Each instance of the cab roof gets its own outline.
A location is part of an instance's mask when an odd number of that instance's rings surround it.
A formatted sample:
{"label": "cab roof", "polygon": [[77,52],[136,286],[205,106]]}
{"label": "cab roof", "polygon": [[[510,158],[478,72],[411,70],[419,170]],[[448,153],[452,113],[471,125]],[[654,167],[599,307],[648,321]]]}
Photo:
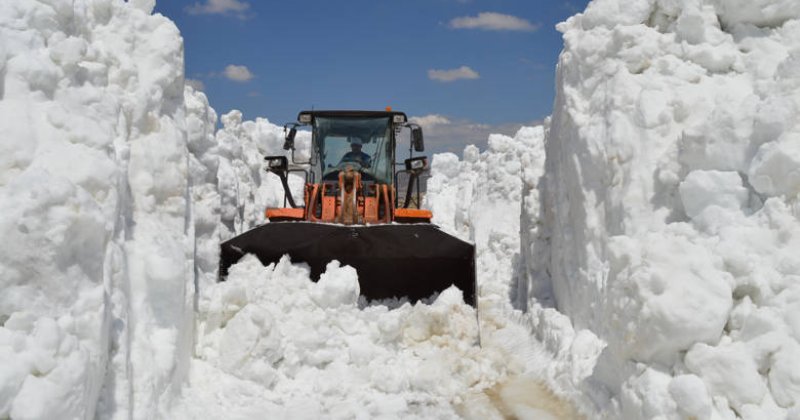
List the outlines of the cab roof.
{"label": "cab roof", "polygon": [[397,115],[402,116],[403,122],[407,122],[408,119],[405,113],[397,111],[374,111],[352,110],[304,110],[299,113],[297,118],[298,122],[301,122],[301,115],[310,114],[312,118],[312,120],[317,117],[330,118],[392,118]]}

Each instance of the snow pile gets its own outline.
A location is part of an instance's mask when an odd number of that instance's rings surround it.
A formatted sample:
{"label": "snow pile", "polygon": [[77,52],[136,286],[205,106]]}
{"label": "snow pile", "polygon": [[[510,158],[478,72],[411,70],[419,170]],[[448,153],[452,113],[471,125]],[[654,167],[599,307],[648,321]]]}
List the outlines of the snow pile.
{"label": "snow pile", "polygon": [[[217,172],[218,182],[218,190],[221,195],[222,239],[227,239],[247,231],[265,222],[264,210],[268,207],[283,207],[284,192],[278,176],[264,171],[264,157],[282,155],[291,158],[291,152],[283,150],[285,134],[282,127],[274,125],[264,118],[258,118],[254,121],[243,121],[241,112],[236,109],[222,116],[223,128],[216,133],[219,167]],[[295,143],[296,147],[295,158],[297,162],[308,161],[311,135],[309,131],[298,131]],[[297,203],[302,203],[304,179],[292,172],[289,178],[289,184]]]}
{"label": "snow pile", "polygon": [[[220,242],[247,231],[265,222],[264,208],[283,206],[284,192],[278,177],[264,171],[264,157],[279,155],[291,156],[291,152],[283,151],[284,133],[283,128],[275,125],[264,118],[258,118],[254,121],[243,121],[241,111],[233,110],[221,116],[223,127],[215,133],[216,114],[209,105],[205,95],[187,87],[186,103],[187,111],[187,128],[190,156],[190,174],[192,182],[193,205],[196,251],[196,266],[201,279],[200,284],[216,283]],[[310,132],[299,131],[296,138],[296,157],[298,161],[308,160],[310,144]],[[303,179],[292,172],[288,179],[297,203],[302,203]]]}
{"label": "snow pile", "polygon": [[800,8],[795,1],[694,0],[676,1],[639,1],[597,0],[583,12],[559,26],[566,44],[558,66],[557,98],[547,137],[545,175],[538,184],[527,182],[527,188],[540,187],[541,206],[523,210],[531,226],[539,222],[525,260],[533,302],[550,302],[571,318],[577,328],[589,328],[608,344],[587,387],[602,412],[610,418],[733,418],[777,418],[800,415],[800,328],[800,253],[800,160]]}
{"label": "snow pile", "polygon": [[210,106],[207,98],[202,92],[198,92],[186,85],[185,93],[187,145],[189,150],[189,176],[191,187],[192,217],[195,242],[194,257],[196,277],[195,291],[200,284],[216,281],[218,267],[220,232],[222,227],[221,216],[221,200],[218,190],[219,180],[217,175],[220,161],[215,131],[217,114]]}
{"label": "snow pile", "polygon": [[[496,327],[494,332],[483,337],[483,347],[477,346],[478,332],[475,309],[465,304],[459,290],[450,288],[429,304],[404,305],[392,310],[383,305],[369,306],[359,301],[357,271],[332,261],[318,283],[311,282],[308,267],[291,264],[287,258],[266,268],[251,255],[232,267],[227,281],[204,289],[199,302],[197,352],[183,397],[170,414],[170,418],[242,418],[263,417],[288,418],[350,418],[364,416],[372,418],[501,418],[504,413],[527,415],[573,414],[573,410],[547,391],[530,366],[544,366],[545,355],[528,337],[527,331],[518,326]],[[539,393],[539,398],[513,394],[508,387]],[[504,320],[489,320],[498,326]]]}
{"label": "snow pile", "polygon": [[0,233],[6,245],[0,249],[0,402],[0,418],[91,418],[111,411],[124,417],[154,418],[160,399],[181,383],[191,347],[194,269],[192,216],[183,81],[182,40],[175,25],[161,16],[151,16],[152,2],[108,0],[43,1],[9,0],[0,3],[0,164]]}
{"label": "snow pile", "polygon": [[[526,339],[534,349],[546,346],[547,358],[538,365],[530,364],[531,373],[553,390],[587,411],[591,410],[579,385],[591,372],[603,344],[589,330],[575,331],[568,318],[552,309],[544,308],[536,301],[528,308],[528,284],[525,273],[520,271],[528,254],[522,251],[532,248],[528,237],[534,237],[538,227],[539,196],[537,190],[529,187],[538,182],[544,171],[544,127],[523,127],[513,138],[496,134],[489,136],[488,150],[481,152],[474,146],[467,146],[460,161],[456,155],[450,153],[434,155],[424,205],[433,211],[435,223],[450,233],[476,244],[476,267],[478,279],[479,311],[483,337],[491,335],[494,329],[525,327]],[[532,393],[527,399],[537,400]],[[520,216],[523,210],[528,212],[525,217]]]}
{"label": "snow pile", "polygon": [[[524,127],[513,138],[495,133],[489,137],[488,150],[481,154],[476,146],[466,146],[461,161],[452,153],[434,155],[424,205],[432,210],[434,217],[433,222],[455,236],[475,243],[478,254],[477,269],[481,276],[478,282],[481,296],[496,295],[500,302],[508,302],[515,284],[517,257],[520,246],[520,213],[522,200],[523,175],[539,178],[544,167],[543,127]],[[490,306],[496,306],[499,302],[492,302]],[[521,300],[526,301],[526,292]],[[513,293],[516,299],[516,289]]]}
{"label": "snow pile", "polygon": [[[43,1],[16,0],[0,2],[0,133],[4,139],[0,146],[0,231],[6,243],[0,253],[0,417],[27,418],[158,417],[169,405],[185,380],[192,349],[196,286],[216,281],[219,241],[263,221],[262,207],[277,204],[282,192],[275,176],[261,174],[262,155],[282,153],[283,131],[265,120],[242,123],[236,112],[222,117],[226,128],[215,134],[216,115],[204,95],[187,87],[184,92],[182,40],[176,27],[162,16],[151,16],[153,2],[110,0]],[[307,155],[307,133],[298,134],[299,156]],[[293,187],[303,183],[292,178]]]}

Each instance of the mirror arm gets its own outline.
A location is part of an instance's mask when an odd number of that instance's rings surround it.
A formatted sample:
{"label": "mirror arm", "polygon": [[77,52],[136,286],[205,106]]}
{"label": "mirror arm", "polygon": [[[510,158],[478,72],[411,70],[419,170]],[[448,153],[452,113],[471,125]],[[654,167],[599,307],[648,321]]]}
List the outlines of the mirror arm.
{"label": "mirror arm", "polygon": [[266,171],[273,173],[279,177],[284,190],[284,207],[287,200],[292,208],[296,208],[298,207],[295,202],[291,193],[288,183],[288,162],[285,156],[280,155],[278,156],[268,156],[264,158],[267,163]]}
{"label": "mirror arm", "polygon": [[409,204],[410,204],[411,198],[414,182],[417,178],[418,174],[414,171],[410,171],[409,177],[408,184],[404,201],[403,208],[408,208]]}
{"label": "mirror arm", "polygon": [[298,208],[295,202],[291,193],[290,188],[288,184],[288,176],[286,171],[281,171],[280,173],[276,173],[279,177],[281,181],[284,191],[286,200],[288,198],[289,205],[293,208]]}

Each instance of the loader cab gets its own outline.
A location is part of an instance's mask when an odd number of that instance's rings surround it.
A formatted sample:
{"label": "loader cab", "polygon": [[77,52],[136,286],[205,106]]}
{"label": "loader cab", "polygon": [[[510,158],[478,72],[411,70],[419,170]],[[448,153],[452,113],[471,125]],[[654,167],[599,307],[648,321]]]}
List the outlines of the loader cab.
{"label": "loader cab", "polygon": [[421,127],[415,124],[409,124],[405,113],[392,111],[301,111],[298,116],[298,123],[288,128],[284,149],[289,150],[294,148],[294,136],[298,126],[311,126],[312,135],[311,158],[308,163],[311,170],[310,179],[312,183],[334,181],[338,178],[338,174],[348,166],[361,173],[363,182],[394,185],[397,164],[396,147],[401,129],[406,127],[411,129],[411,140],[409,150],[409,159],[415,151],[424,151]]}
{"label": "loader cab", "polygon": [[314,119],[312,134],[312,143],[319,161],[314,167],[316,171],[315,177],[324,181],[334,181],[338,179],[339,172],[349,166],[360,172],[364,181],[385,184],[392,184],[394,156],[394,132],[390,116],[358,118],[348,118],[320,116]]}
{"label": "loader cab", "polygon": [[[300,220],[349,224],[377,224],[397,222],[428,223],[432,217],[430,211],[420,209],[420,175],[427,167],[427,159],[423,156],[413,157],[413,153],[424,150],[421,127],[409,122],[405,113],[387,111],[302,111],[298,116],[298,122],[286,125],[284,150],[291,150],[292,167],[285,156],[267,156],[267,170],[279,176],[285,189],[284,207],[280,209],[267,209],[266,216],[269,220]],[[310,126],[312,135],[310,152],[306,161],[296,161],[294,140],[298,127]],[[302,205],[295,200],[288,185],[288,172],[302,172],[306,178]],[[408,141],[409,157],[402,162],[397,162],[398,137]],[[399,186],[398,176],[403,174],[408,181]]]}

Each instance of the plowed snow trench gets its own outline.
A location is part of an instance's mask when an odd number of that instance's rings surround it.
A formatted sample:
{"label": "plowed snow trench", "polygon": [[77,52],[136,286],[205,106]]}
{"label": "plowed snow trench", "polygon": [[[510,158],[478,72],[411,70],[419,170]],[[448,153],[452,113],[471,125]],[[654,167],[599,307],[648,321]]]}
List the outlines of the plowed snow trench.
{"label": "plowed snow trench", "polygon": [[[170,415],[174,418],[220,417],[233,418],[271,417],[280,418],[503,418],[570,419],[582,417],[571,400],[574,389],[560,386],[553,372],[564,369],[567,377],[585,377],[602,346],[590,333],[584,337],[586,364],[557,361],[558,349],[546,349],[533,335],[534,317],[549,318],[548,325],[559,325],[555,311],[532,311],[525,315],[511,307],[515,260],[519,252],[519,227],[522,184],[520,165],[496,165],[499,161],[519,159],[526,152],[541,172],[541,128],[521,130],[516,137],[494,136],[486,153],[468,147],[464,163],[450,154],[435,156],[425,204],[434,210],[435,222],[450,234],[476,242],[478,280],[480,285],[479,318],[474,307],[465,304],[460,290],[453,287],[427,301],[411,304],[400,301],[368,304],[359,294],[357,270],[332,261],[317,283],[311,281],[307,265],[290,263],[288,257],[265,268],[254,256],[248,256],[232,267],[226,282],[201,284],[197,306],[196,343],[188,383]],[[549,342],[557,348],[560,339],[572,343],[571,328],[553,332]],[[484,182],[487,164],[499,167],[488,183]],[[236,133],[236,120],[225,128]]]}
{"label": "plowed snow trench", "polygon": [[[282,182],[264,171],[264,156],[283,154],[284,130],[263,118],[245,122],[235,109],[219,117],[204,94],[186,83],[183,39],[177,25],[154,10],[155,0],[0,0],[0,239],[0,419],[522,418],[675,419],[800,419],[800,123],[800,8],[795,0],[592,0],[585,9],[557,26],[565,43],[556,68],[554,108],[541,127],[522,127],[514,136],[490,135],[486,149],[433,155],[424,204],[443,231],[475,244],[479,303],[476,311],[452,288],[427,303],[372,305],[359,301],[356,271],[332,262],[320,283],[310,282],[307,268],[284,261],[266,268],[251,257],[234,266],[227,282],[217,283],[219,243],[264,223],[264,209],[283,204]],[[300,131],[296,140],[298,161],[310,159],[310,132]],[[289,184],[299,197],[303,178],[291,177]]]}

